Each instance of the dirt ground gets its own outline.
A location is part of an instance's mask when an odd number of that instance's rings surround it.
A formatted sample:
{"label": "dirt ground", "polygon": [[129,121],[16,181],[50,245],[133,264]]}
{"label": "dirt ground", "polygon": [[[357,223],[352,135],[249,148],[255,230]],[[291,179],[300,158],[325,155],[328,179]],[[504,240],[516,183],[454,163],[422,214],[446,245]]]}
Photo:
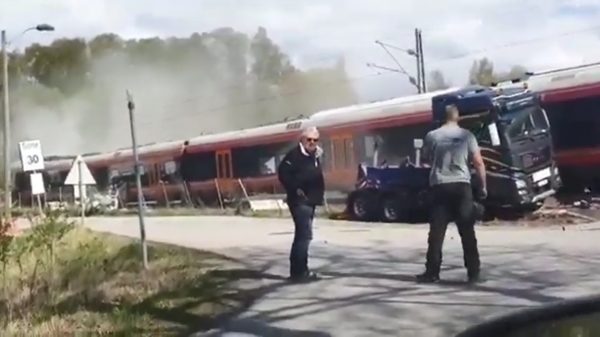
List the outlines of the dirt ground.
{"label": "dirt ground", "polygon": [[556,226],[564,226],[589,223],[597,221],[600,221],[600,198],[589,195],[583,195],[579,196],[575,196],[552,198],[548,198],[540,209],[532,213],[524,215],[510,215],[505,218],[486,221],[483,225],[508,225],[533,227]]}

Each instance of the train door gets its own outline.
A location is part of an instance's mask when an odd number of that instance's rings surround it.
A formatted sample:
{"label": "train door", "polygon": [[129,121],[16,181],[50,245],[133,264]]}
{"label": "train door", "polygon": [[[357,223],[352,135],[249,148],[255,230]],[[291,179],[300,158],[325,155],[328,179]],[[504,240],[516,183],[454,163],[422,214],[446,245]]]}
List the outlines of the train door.
{"label": "train door", "polygon": [[216,164],[217,182],[220,193],[232,193],[234,185],[232,180],[233,176],[232,160],[231,155],[231,150],[223,150],[215,152],[216,160]]}
{"label": "train door", "polygon": [[338,188],[352,186],[356,177],[356,162],[354,148],[353,137],[350,133],[345,135],[338,135],[331,137],[330,143],[331,149],[330,164],[332,175],[331,185]]}
{"label": "train door", "polygon": [[147,163],[142,166],[145,172],[145,174],[142,181],[144,189],[144,197],[148,203],[149,202],[156,203],[163,198],[162,186],[160,186],[160,165],[155,163]]}
{"label": "train door", "polygon": [[159,183],[159,178],[158,165],[156,164],[147,164],[146,166],[148,171],[147,174],[148,175],[147,182],[148,186],[154,186]]}

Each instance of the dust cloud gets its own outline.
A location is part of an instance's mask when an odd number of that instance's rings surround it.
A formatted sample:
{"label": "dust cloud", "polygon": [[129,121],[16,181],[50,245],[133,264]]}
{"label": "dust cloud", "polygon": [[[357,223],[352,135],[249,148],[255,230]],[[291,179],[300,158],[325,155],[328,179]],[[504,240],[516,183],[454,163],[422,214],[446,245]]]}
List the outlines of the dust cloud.
{"label": "dust cloud", "polygon": [[[207,66],[190,60],[183,63],[159,67],[153,64],[134,63],[124,55],[116,53],[94,60],[86,80],[90,85],[67,97],[56,90],[43,87],[38,84],[27,84],[34,89],[11,94],[19,97],[12,102],[12,140],[16,151],[18,141],[40,138],[45,155],[74,155],[93,152],[105,152],[131,146],[131,139],[126,96],[126,89],[132,93],[136,106],[136,120],[138,144],[188,139],[202,134],[229,130],[256,124],[244,110],[252,109],[251,105],[232,102],[235,98],[234,83],[207,76]],[[46,104],[38,96],[46,97],[55,104]],[[226,75],[227,71],[220,71],[219,75]]]}

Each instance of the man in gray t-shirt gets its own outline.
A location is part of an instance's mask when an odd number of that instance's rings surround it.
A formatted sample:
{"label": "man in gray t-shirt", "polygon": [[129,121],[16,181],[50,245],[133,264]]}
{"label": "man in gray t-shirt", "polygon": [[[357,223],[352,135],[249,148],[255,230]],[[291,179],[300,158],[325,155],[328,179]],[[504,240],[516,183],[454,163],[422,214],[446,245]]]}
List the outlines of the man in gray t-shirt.
{"label": "man in gray t-shirt", "polygon": [[483,198],[487,196],[485,181],[485,168],[476,139],[472,133],[458,125],[459,113],[455,105],[451,105],[446,108],[446,121],[444,125],[428,133],[424,141],[423,157],[431,164],[430,180],[432,203],[430,214],[430,228],[428,242],[426,269],[425,273],[417,275],[417,281],[427,283],[438,282],[442,258],[442,247],[448,223],[454,219],[460,235],[464,254],[464,262],[468,272],[468,278],[471,283],[479,281],[480,263],[476,237],[474,228],[475,224],[474,203],[471,182],[471,165],[473,166],[481,182],[479,197]]}
{"label": "man in gray t-shirt", "polygon": [[426,150],[431,159],[430,185],[433,186],[441,184],[454,183],[471,183],[471,173],[470,166],[472,158],[479,150],[477,142],[473,134],[469,131],[460,127],[455,123],[446,123],[443,126],[428,133],[424,142]]}

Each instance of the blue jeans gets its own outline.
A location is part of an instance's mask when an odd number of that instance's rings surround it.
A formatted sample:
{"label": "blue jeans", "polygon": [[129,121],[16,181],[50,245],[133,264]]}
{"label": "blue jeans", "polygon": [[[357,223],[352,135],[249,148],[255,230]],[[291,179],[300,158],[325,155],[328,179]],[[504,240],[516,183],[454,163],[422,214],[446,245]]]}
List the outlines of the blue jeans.
{"label": "blue jeans", "polygon": [[295,277],[303,276],[309,272],[308,265],[308,252],[310,243],[313,237],[312,226],[314,217],[315,207],[308,205],[301,204],[299,205],[291,205],[289,208],[295,227],[294,237],[290,253],[290,276]]}

